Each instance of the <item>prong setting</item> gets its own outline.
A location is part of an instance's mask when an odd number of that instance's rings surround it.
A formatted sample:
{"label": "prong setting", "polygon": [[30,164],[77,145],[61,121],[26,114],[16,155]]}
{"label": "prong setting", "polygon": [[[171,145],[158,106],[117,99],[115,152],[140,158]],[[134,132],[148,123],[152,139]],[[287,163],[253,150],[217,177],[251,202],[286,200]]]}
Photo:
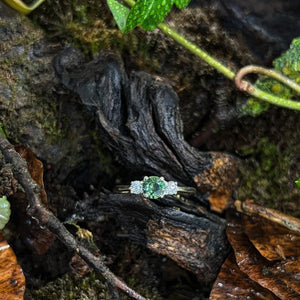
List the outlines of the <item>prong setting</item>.
{"label": "prong setting", "polygon": [[164,177],[152,176],[145,176],[142,181],[132,181],[130,186],[118,186],[118,189],[124,193],[129,192],[132,194],[137,194],[142,195],[146,198],[152,199],[156,199],[161,198],[167,195],[177,195],[178,193],[191,194],[195,194],[196,190],[190,187],[179,187],[176,181],[165,181]]}
{"label": "prong setting", "polygon": [[151,199],[155,199],[163,197],[165,193],[165,188],[167,184],[163,177],[151,176],[149,177],[144,177],[144,179],[142,183],[142,190],[143,196],[148,198]]}

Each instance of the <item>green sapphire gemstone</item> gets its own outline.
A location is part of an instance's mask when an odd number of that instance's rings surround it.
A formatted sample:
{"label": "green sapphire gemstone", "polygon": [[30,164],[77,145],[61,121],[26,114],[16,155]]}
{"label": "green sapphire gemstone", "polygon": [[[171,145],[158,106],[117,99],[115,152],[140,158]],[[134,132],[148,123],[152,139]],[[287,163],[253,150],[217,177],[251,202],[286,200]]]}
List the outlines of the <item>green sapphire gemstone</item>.
{"label": "green sapphire gemstone", "polygon": [[161,197],[165,194],[164,193],[166,186],[166,182],[162,179],[159,177],[155,176],[152,176],[144,178],[142,185],[142,191],[144,196],[151,199],[156,199]]}

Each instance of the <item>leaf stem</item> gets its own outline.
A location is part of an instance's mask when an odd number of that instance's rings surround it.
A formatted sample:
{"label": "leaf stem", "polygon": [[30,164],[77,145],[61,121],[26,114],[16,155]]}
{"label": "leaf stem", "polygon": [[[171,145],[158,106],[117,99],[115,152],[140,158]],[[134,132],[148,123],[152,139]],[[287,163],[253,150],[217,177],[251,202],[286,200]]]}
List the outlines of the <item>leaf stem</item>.
{"label": "leaf stem", "polygon": [[3,0],[14,9],[23,14],[28,14],[38,7],[39,5],[45,1],[46,0],[37,0],[30,5],[25,4],[23,1],[19,0]]}
{"label": "leaf stem", "polygon": [[124,2],[130,6],[131,7],[133,7],[135,5],[135,1],[131,0],[123,0],[123,2]]}
{"label": "leaf stem", "polygon": [[[161,31],[172,38],[178,43],[197,56],[206,62],[221,73],[226,77],[234,81],[235,73],[218,61],[212,57],[206,52],[199,48],[194,44],[186,39],[175,31],[165,24],[161,23],[156,26],[161,30]],[[134,6],[135,2],[136,1],[130,0],[122,0],[131,7]]]}
{"label": "leaf stem", "polygon": [[164,33],[172,38],[177,42],[200,58],[206,62],[221,73],[226,77],[232,80],[234,79],[235,75],[235,73],[217,60],[212,57],[206,52],[202,50],[194,44],[186,39],[175,31],[173,30],[165,24],[161,23],[156,26]]}

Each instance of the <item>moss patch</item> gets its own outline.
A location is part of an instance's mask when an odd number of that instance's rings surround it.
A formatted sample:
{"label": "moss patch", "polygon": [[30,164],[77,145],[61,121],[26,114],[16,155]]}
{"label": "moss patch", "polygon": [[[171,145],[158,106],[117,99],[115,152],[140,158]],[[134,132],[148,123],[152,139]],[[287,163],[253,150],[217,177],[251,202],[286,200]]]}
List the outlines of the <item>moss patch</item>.
{"label": "moss patch", "polygon": [[109,300],[110,298],[108,294],[106,286],[101,277],[94,273],[92,273],[83,277],[78,277],[71,275],[67,274],[50,283],[38,290],[27,290],[24,299],[47,300],[90,300],[94,299]]}
{"label": "moss patch", "polygon": [[243,151],[244,155],[249,155],[250,157],[245,159],[240,170],[240,186],[237,193],[239,199],[245,199],[250,198],[264,206],[278,209],[286,213],[300,217],[300,188],[294,183],[300,174],[299,164],[297,164],[297,154],[300,150],[300,146],[290,144],[285,146],[285,149],[281,150],[280,147],[269,142],[268,138],[262,138],[254,148],[244,147]]}
{"label": "moss patch", "polygon": [[[121,54],[128,70],[139,69],[159,76],[163,76],[174,82],[181,101],[182,115],[185,126],[185,134],[191,134],[203,120],[201,111],[211,109],[213,94],[205,104],[203,98],[207,98],[221,87],[216,84],[216,71],[157,29],[146,32],[138,28],[126,34],[122,35],[116,25],[106,3],[93,0],[87,2],[83,0],[69,1],[71,0],[55,1],[48,0],[33,13],[32,17],[39,24],[54,38],[64,39],[69,43],[77,47],[90,58],[101,50],[106,49],[117,51]],[[176,30],[192,42],[201,47],[214,57],[216,57],[234,69],[252,63],[253,59],[246,47],[241,41],[236,41],[223,29],[216,12],[210,7],[188,7],[181,11],[174,9],[168,17],[166,21],[170,27]],[[236,103],[236,94],[231,95],[234,85],[226,85],[226,101]]]}

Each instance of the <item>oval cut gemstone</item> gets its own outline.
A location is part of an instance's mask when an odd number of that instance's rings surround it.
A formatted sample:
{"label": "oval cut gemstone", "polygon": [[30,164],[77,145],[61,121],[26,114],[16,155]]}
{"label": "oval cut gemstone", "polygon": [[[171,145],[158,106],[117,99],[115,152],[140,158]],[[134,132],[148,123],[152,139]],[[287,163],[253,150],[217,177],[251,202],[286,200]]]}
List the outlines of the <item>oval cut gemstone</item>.
{"label": "oval cut gemstone", "polygon": [[163,196],[164,194],[165,189],[166,185],[165,181],[160,178],[156,176],[151,176],[143,180],[142,189],[143,195],[151,199],[156,199]]}

